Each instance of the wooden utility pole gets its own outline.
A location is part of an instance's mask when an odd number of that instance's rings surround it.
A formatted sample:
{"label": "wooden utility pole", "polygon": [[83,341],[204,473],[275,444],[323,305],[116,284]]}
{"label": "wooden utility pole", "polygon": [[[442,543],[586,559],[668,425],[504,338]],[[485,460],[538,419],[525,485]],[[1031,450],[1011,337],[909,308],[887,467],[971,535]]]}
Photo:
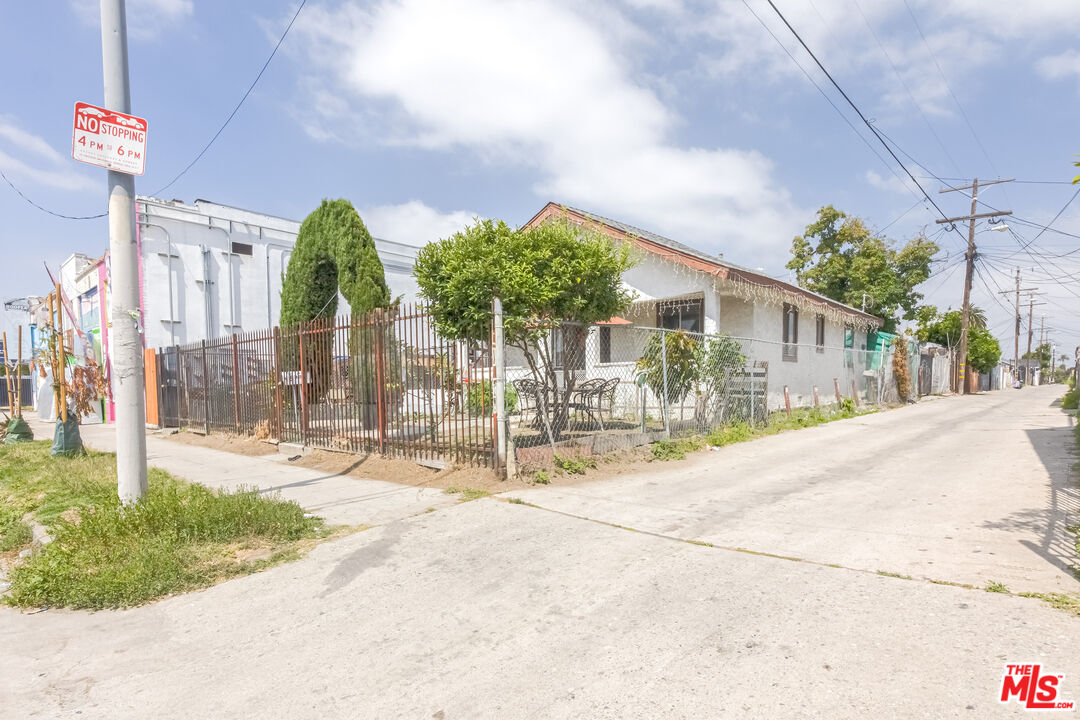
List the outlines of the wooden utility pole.
{"label": "wooden utility pole", "polygon": [[1039,288],[1020,288],[1020,269],[1016,268],[1015,291],[1000,291],[999,295],[1015,292],[1015,307],[1014,340],[1013,373],[1014,380],[1019,378],[1019,334],[1021,325],[1020,302],[1020,296],[1021,292],[1035,292]]}
{"label": "wooden utility pole", "polygon": [[[959,343],[959,392],[965,395],[967,390],[966,375],[968,337],[970,318],[970,295],[972,284],[976,251],[975,240],[975,220],[982,218],[992,218],[1011,214],[1012,210],[977,214],[977,197],[979,185],[978,179],[974,178],[971,186],[943,189],[941,193],[971,189],[971,211],[969,215],[938,220],[936,223],[954,225],[958,221],[969,220],[968,246],[966,254],[966,267],[963,299],[961,337]],[[986,182],[983,186],[1013,181],[1009,179]]]}
{"label": "wooden utility pole", "polygon": [[1047,303],[1038,303],[1034,302],[1034,297],[1029,297],[1029,312],[1028,333],[1025,372],[1025,384],[1030,384],[1031,380],[1030,365],[1032,357],[1031,355],[1032,349],[1031,347],[1033,334],[1033,307],[1037,305],[1042,305]]}

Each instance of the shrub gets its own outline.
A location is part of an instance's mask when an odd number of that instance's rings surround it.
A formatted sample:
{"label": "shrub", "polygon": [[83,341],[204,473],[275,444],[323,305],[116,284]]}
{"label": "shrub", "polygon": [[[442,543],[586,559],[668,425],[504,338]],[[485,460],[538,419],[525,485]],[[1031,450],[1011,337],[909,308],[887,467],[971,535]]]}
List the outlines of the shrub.
{"label": "shrub", "polygon": [[1063,409],[1076,410],[1080,404],[1080,390],[1073,388],[1066,392],[1061,401],[1061,406]]}
{"label": "shrub", "polygon": [[646,384],[656,397],[667,407],[678,403],[688,394],[697,378],[698,365],[700,358],[699,343],[686,332],[680,330],[675,332],[655,333],[651,334],[637,363],[636,369],[644,372]]}
{"label": "shrub", "polygon": [[[492,414],[494,394],[491,381],[484,380],[480,382],[472,382],[467,384],[467,405],[470,414],[476,416],[481,415],[488,416]],[[506,413],[510,414],[516,409],[518,398],[517,390],[510,384],[505,384],[505,399]]]}

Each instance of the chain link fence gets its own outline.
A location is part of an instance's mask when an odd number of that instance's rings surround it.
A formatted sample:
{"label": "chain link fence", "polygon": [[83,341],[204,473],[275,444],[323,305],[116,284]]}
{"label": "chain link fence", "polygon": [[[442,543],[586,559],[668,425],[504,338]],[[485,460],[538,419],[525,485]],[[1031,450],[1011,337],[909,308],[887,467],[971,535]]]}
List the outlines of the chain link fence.
{"label": "chain link fence", "polygon": [[596,453],[628,448],[660,439],[708,432],[732,423],[765,424],[773,413],[799,407],[858,406],[895,404],[918,395],[920,374],[920,352],[911,342],[905,355],[907,381],[898,385],[892,350],[874,350],[764,341],[721,334],[705,334],[614,324],[587,326],[564,324],[528,346],[506,345],[507,408],[511,435],[519,463],[545,462],[564,447]]}

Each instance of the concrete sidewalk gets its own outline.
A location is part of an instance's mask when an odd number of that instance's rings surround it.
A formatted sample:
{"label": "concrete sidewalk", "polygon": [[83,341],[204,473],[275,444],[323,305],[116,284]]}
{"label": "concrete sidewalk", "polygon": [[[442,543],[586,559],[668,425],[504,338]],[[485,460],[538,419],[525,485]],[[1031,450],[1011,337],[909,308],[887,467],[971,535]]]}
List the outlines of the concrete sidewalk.
{"label": "concrete sidewalk", "polygon": [[[380,525],[424,512],[429,508],[454,505],[459,499],[438,489],[401,485],[389,482],[331,474],[307,468],[292,466],[281,455],[248,456],[178,443],[149,435],[147,439],[148,464],[182,478],[216,488],[255,487],[266,493],[277,492],[285,499],[295,501],[308,511],[324,518],[331,524]],[[80,428],[84,444],[96,450],[114,453],[116,447],[114,426],[87,425]],[[29,418],[37,439],[51,437],[53,424]]]}

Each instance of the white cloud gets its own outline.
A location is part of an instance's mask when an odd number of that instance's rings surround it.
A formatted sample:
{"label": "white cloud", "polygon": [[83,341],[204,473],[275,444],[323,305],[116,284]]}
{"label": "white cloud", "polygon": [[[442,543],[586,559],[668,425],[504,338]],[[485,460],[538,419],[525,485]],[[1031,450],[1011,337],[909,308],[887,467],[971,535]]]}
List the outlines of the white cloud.
{"label": "white cloud", "polygon": [[31,153],[39,156],[54,164],[58,164],[63,161],[63,156],[53,148],[42,138],[32,134],[16,126],[13,119],[9,116],[0,116],[0,138],[7,140],[11,144]]}
{"label": "white cloud", "polygon": [[18,127],[10,116],[0,116],[0,167],[13,180],[20,180],[55,189],[70,191],[104,190],[104,182],[97,182],[76,170],[73,162],[57,151],[42,138]]}
{"label": "white cloud", "polygon": [[[130,37],[137,40],[151,40],[177,22],[191,16],[194,11],[193,0],[128,0],[126,5],[128,32]],[[96,27],[100,26],[100,2],[96,0],[70,0],[71,6],[78,17],[85,23]]]}
{"label": "white cloud", "polygon": [[[336,10],[312,6],[296,27],[314,68],[326,79],[308,79],[313,98],[333,89],[363,113],[379,108],[379,118],[364,117],[359,131],[385,142],[437,150],[467,149],[491,163],[531,167],[537,171],[537,210],[549,199],[604,213],[709,249],[730,251],[732,245],[785,247],[803,215],[773,178],[771,161],[756,152],[725,148],[682,147],[670,138],[679,118],[649,89],[632,77],[623,51],[601,25],[581,16],[563,2],[471,0],[451,4],[429,0],[382,2],[368,10],[351,3]],[[332,103],[310,135],[341,135],[325,127],[350,115]],[[635,37],[623,28],[613,33],[618,40]]]}
{"label": "white cloud", "polygon": [[869,170],[864,174],[864,179],[872,186],[880,190],[910,196],[914,193],[917,196],[921,194],[915,186],[907,179],[902,179],[894,175],[885,176],[873,170]]}
{"label": "white cloud", "polygon": [[375,206],[361,209],[360,214],[372,235],[382,239],[417,246],[421,246],[450,236],[474,222],[476,214],[464,211],[441,212],[417,200],[412,200],[403,204]]}
{"label": "white cloud", "polygon": [[1080,51],[1074,50],[1068,50],[1058,55],[1041,58],[1037,66],[1041,74],[1050,79],[1061,79],[1074,76],[1080,78]]}
{"label": "white cloud", "polygon": [[[842,84],[852,79],[871,84],[884,111],[913,113],[908,90],[925,114],[950,115],[956,111],[938,66],[958,93],[986,66],[1003,60],[1006,41],[1018,39],[1041,40],[1080,31],[1080,16],[1074,0],[1049,0],[1037,3],[1019,3],[1012,0],[908,0],[926,40],[925,44],[904,3],[871,2],[867,0],[817,0],[811,3],[791,2],[782,4],[782,12],[819,58]],[[714,75],[733,80],[741,77],[775,82],[794,79],[805,84],[800,71],[742,2],[717,3],[701,14],[686,13],[683,30],[687,35],[706,34],[717,47],[702,60],[705,68]],[[748,0],[754,12],[822,86],[828,82],[765,0]],[[891,64],[895,64],[903,82],[898,81]]]}

